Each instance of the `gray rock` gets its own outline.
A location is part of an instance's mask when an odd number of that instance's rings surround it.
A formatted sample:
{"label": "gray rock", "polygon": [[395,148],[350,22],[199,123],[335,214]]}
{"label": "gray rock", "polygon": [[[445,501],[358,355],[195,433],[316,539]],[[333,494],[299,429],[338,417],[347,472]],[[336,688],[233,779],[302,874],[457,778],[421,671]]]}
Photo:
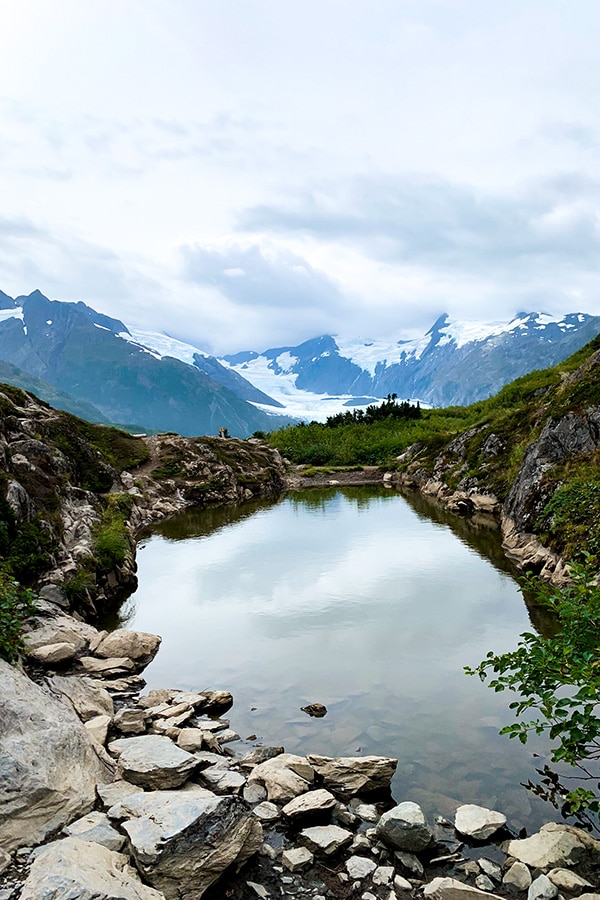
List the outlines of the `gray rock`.
{"label": "gray rock", "polygon": [[243,790],[243,797],[246,802],[252,805],[259,803],[266,799],[267,793],[263,785],[258,783],[252,783],[250,784],[246,784]]}
{"label": "gray rock", "polygon": [[582,830],[568,825],[549,823],[541,827],[539,832],[525,839],[508,841],[507,854],[531,867],[545,870],[575,866],[586,858],[595,864],[600,863],[600,842]]}
{"label": "gray rock", "polygon": [[98,811],[93,811],[72,823],[64,829],[64,833],[84,840],[100,844],[110,850],[119,851],[124,847],[125,839],[111,824],[106,814]]}
{"label": "gray rock", "polygon": [[527,890],[531,884],[532,880],[531,874],[528,868],[524,863],[517,861],[507,870],[502,879],[504,884],[512,885],[521,891]]}
{"label": "gray rock", "polygon": [[116,675],[124,674],[134,669],[134,663],[127,657],[104,659],[98,659],[94,657],[85,656],[80,658],[79,662],[87,673],[92,675],[109,677]]}
{"label": "gray rock", "polygon": [[180,749],[167,737],[156,735],[142,735],[142,736],[118,739],[109,745],[110,752],[118,756],[118,769],[122,778],[150,790],[157,790],[180,787],[198,767],[198,760],[192,755]]}
{"label": "gray rock", "polygon": [[135,708],[123,708],[117,712],[114,718],[114,726],[121,732],[127,734],[139,734],[144,733],[146,725],[146,715],[144,710]]}
{"label": "gray rock", "polygon": [[117,780],[108,784],[100,784],[96,786],[96,792],[103,806],[107,808],[114,806],[126,798],[142,791],[140,787],[123,780]]}
{"label": "gray rock", "polygon": [[204,743],[206,743],[205,732],[199,728],[187,727],[189,728],[182,728],[177,739],[177,743],[180,748],[189,752],[201,751]]}
{"label": "gray rock", "polygon": [[101,761],[98,749],[71,707],[60,702],[47,690],[35,684],[18,670],[0,660],[0,816],[0,843],[5,850],[40,842],[73,819],[89,811],[94,805],[96,783],[113,780],[113,773],[110,760]]}
{"label": "gray rock", "polygon": [[576,873],[564,868],[554,868],[548,874],[548,879],[560,890],[572,894],[579,894],[586,888],[593,888],[594,886],[588,881]]}
{"label": "gray rock", "polygon": [[67,615],[61,614],[47,619],[36,618],[26,625],[28,629],[24,636],[25,645],[29,652],[42,646],[65,642],[72,645],[76,648],[76,652],[81,652],[93,640],[97,633],[96,628]]}
{"label": "gray rock", "polygon": [[500,882],[502,879],[502,870],[498,864],[486,858],[479,858],[478,863],[479,867],[483,873],[496,882]]}
{"label": "gray rock", "polygon": [[241,773],[225,768],[210,767],[200,773],[198,777],[202,785],[206,787],[218,795],[233,794],[240,794],[246,783],[246,779]]}
{"label": "gray rock", "polygon": [[258,765],[276,757],[284,754],[284,747],[258,747],[245,754],[240,761],[241,768],[253,768]]}
{"label": "gray rock", "polygon": [[314,778],[314,770],[304,757],[283,753],[255,766],[252,770],[248,779],[250,783],[257,781],[265,786],[269,801],[288,801],[308,790]]}
{"label": "gray rock", "polygon": [[558,896],[558,889],[544,873],[539,876],[533,881],[528,890],[528,895],[527,900],[551,900]]}
{"label": "gray rock", "polygon": [[45,845],[38,850],[21,894],[21,900],[85,900],[164,900],[163,895],[155,890],[142,884],[137,873],[128,864],[127,857],[107,849],[99,844],[82,840],[74,836]]}
{"label": "gray rock", "polygon": [[494,898],[498,900],[498,895],[480,890],[455,879],[450,877],[439,877],[434,879],[423,888],[423,896],[435,900],[485,900],[485,898]]}
{"label": "gray rock", "polygon": [[142,632],[130,631],[123,629],[117,629],[103,639],[94,651],[97,656],[107,659],[118,657],[126,657],[134,662],[138,670],[148,664],[155,657],[162,639],[156,635]]}
{"label": "gray rock", "polygon": [[412,891],[413,885],[407,879],[400,875],[395,875],[394,880],[394,886],[397,891]]}
{"label": "gray rock", "polygon": [[398,763],[397,759],[373,756],[355,757],[329,757],[313,755],[307,757],[309,763],[323,780],[324,785],[333,792],[348,797],[365,792],[388,788]]}
{"label": "gray rock", "polygon": [[278,807],[273,802],[265,801],[254,807],[253,812],[260,820],[266,824],[269,824],[276,821],[281,817],[281,813]]}
{"label": "gray rock", "polygon": [[403,851],[418,852],[424,849],[431,843],[433,832],[418,804],[409,801],[405,801],[383,814],[377,825],[376,831],[378,837],[386,844],[394,849]]}
{"label": "gray rock", "polygon": [[122,801],[122,813],[129,818],[122,826],[128,835],[136,863],[144,878],[163,893],[167,900],[182,900],[201,897],[204,892],[232,862],[239,866],[262,846],[262,829],[256,817],[249,813],[240,799],[232,797],[219,797],[201,788],[193,788],[189,790],[153,792],[135,795]]}
{"label": "gray rock", "polygon": [[73,644],[65,642],[59,642],[45,645],[29,650],[29,657],[42,665],[49,666],[59,664],[73,659],[76,655],[77,649]]}
{"label": "gray rock", "polygon": [[112,721],[110,717],[106,715],[99,715],[85,722],[85,727],[93,740],[99,745],[103,747],[105,744],[108,732],[108,729]]}
{"label": "gray rock", "polygon": [[246,881],[246,885],[251,889],[260,900],[267,900],[272,896],[269,892],[263,885],[250,881]]}
{"label": "gray rock", "polygon": [[356,855],[349,858],[345,863],[345,867],[351,880],[362,880],[372,874],[377,869],[377,863],[371,859],[361,856]]}
{"label": "gray rock", "polygon": [[309,818],[328,813],[335,807],[336,803],[335,797],[328,791],[324,789],[320,789],[307,792],[291,800],[283,807],[282,811],[283,815],[293,822],[298,821],[304,818]]}
{"label": "gray rock", "polygon": [[329,825],[325,826],[315,826],[303,829],[300,833],[300,838],[316,853],[327,856],[332,855],[351,842],[353,837],[352,833],[335,825]]}
{"label": "gray rock", "polygon": [[282,854],[282,863],[285,868],[292,872],[301,871],[314,863],[314,856],[307,847],[299,847],[284,850]]}
{"label": "gray rock", "polygon": [[79,676],[63,676],[55,675],[45,681],[52,692],[71,703],[78,715],[84,722],[99,715],[106,715],[112,717],[114,713],[114,706],[112,698],[104,688],[98,686],[90,679]]}
{"label": "gray rock", "polygon": [[391,885],[394,878],[395,870],[393,866],[378,866],[373,875],[372,880],[374,885],[382,886]]}
{"label": "gray rock", "polygon": [[494,882],[487,875],[483,874],[476,875],[475,883],[477,888],[483,891],[488,892],[492,892],[494,889]]}
{"label": "gray rock", "polygon": [[506,816],[496,811],[472,804],[467,804],[459,807],[456,811],[454,824],[457,831],[461,834],[479,841],[486,840],[497,831],[506,825]]}
{"label": "gray rock", "polygon": [[409,852],[396,850],[393,855],[403,867],[406,870],[419,877],[424,876],[424,867],[416,855]]}

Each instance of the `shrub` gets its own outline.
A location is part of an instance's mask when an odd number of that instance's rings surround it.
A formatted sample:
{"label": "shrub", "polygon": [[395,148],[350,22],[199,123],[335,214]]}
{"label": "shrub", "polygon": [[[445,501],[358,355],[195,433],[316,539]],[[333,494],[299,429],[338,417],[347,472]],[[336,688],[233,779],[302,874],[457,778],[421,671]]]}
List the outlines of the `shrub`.
{"label": "shrub", "polygon": [[31,590],[23,588],[5,572],[0,572],[0,658],[9,663],[14,663],[23,652],[22,626],[26,618],[35,612],[35,597]]}

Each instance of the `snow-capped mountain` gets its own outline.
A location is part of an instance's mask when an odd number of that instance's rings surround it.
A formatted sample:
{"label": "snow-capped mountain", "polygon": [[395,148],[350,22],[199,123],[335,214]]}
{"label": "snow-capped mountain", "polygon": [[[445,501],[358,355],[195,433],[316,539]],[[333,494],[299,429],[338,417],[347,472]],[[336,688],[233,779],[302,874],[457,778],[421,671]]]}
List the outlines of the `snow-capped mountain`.
{"label": "snow-capped mountain", "polygon": [[196,348],[163,335],[131,330],[121,321],[97,312],[83,303],[51,301],[36,290],[30,296],[13,299],[2,293],[0,297],[0,359],[17,368],[17,372],[4,366],[3,371],[14,383],[27,387],[19,371],[38,380],[36,391],[49,402],[58,390],[65,399],[60,403],[75,412],[74,402],[90,404],[107,420],[119,423],[133,423],[145,429],[179,432],[186,435],[215,434],[225,426],[233,436],[246,436],[256,430],[269,430],[287,422],[288,418],[271,418],[256,405],[273,410],[278,404],[230,369]]}
{"label": "snow-capped mountain", "polygon": [[534,369],[554,365],[578,349],[600,332],[600,317],[575,312],[558,319],[540,312],[519,313],[510,322],[454,322],[443,314],[422,338],[410,341],[393,339],[368,342],[325,335],[294,346],[275,348],[259,353],[250,351],[224,357],[222,361],[263,391],[281,402],[288,413],[318,419],[337,411],[338,405],[353,406],[383,398],[389,393],[435,406],[464,405],[492,395],[508,382]]}

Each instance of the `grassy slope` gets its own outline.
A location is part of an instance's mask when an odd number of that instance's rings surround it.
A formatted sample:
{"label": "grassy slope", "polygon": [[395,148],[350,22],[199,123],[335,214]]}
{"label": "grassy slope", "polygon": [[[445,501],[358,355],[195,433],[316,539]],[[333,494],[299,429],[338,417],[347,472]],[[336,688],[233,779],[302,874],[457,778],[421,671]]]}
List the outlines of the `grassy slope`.
{"label": "grassy slope", "polygon": [[[416,421],[386,421],[372,425],[352,424],[331,428],[318,423],[281,429],[268,435],[270,443],[292,462],[313,465],[380,465],[388,469],[403,469],[407,464],[397,459],[409,446],[419,443],[421,448],[411,464],[432,475],[436,459],[461,434],[466,450],[454,469],[450,462],[443,479],[454,488],[471,477],[504,501],[516,476],[526,447],[537,438],[547,419],[600,404],[600,377],[597,365],[584,365],[600,347],[599,336],[565,361],[552,368],[533,372],[507,385],[495,396],[467,407],[428,410]],[[546,475],[555,492],[536,522],[535,531],[547,545],[569,558],[586,549],[600,560],[600,459],[597,451],[555,467]],[[500,449],[495,455],[485,454],[484,445],[491,434],[497,436]]]}

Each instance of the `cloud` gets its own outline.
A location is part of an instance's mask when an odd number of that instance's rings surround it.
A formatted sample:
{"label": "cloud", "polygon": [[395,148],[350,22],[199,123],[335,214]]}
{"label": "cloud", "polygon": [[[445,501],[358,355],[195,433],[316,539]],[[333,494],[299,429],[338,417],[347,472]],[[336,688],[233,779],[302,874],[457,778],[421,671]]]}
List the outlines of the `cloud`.
{"label": "cloud", "polygon": [[502,281],[540,270],[556,270],[567,265],[589,271],[596,270],[600,243],[597,210],[600,182],[574,173],[528,184],[514,193],[498,194],[444,179],[419,176],[364,176],[330,184],[283,203],[257,205],[244,211],[237,222],[241,230],[286,236],[303,236],[358,245],[368,257],[411,266],[421,266],[440,271],[492,276]]}

